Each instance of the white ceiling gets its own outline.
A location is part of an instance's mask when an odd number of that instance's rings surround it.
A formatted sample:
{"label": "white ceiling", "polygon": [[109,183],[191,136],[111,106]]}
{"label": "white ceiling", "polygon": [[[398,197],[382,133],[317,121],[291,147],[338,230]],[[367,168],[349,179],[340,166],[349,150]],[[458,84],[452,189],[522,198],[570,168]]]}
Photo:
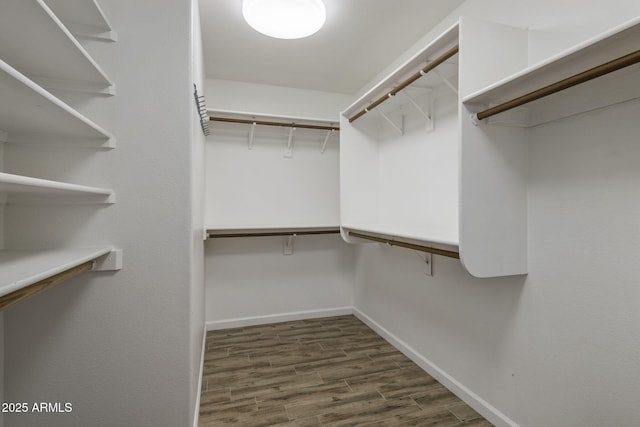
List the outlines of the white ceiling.
{"label": "white ceiling", "polygon": [[242,18],[242,0],[199,0],[203,35],[205,71],[207,78],[223,79],[350,94],[354,94],[460,4],[465,0],[324,0],[327,12],[327,24],[316,34],[303,39],[293,40],[278,40],[259,34],[248,26]]}

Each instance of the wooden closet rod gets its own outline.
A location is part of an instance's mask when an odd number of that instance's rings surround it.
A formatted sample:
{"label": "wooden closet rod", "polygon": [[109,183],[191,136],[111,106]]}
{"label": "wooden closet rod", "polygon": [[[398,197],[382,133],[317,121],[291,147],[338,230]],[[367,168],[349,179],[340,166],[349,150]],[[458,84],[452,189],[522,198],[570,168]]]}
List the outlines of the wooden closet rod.
{"label": "wooden closet rod", "polygon": [[459,48],[458,44],[437,58],[419,71],[414,74],[394,88],[386,94],[370,104],[362,110],[350,118],[349,119],[350,123],[356,120],[371,110],[375,108],[391,97],[396,95],[399,92],[417,80],[421,77],[435,68],[451,57],[458,53]]}
{"label": "wooden closet rod", "polygon": [[333,131],[339,131],[340,127],[303,124],[290,123],[284,122],[265,121],[246,119],[240,119],[209,116],[210,121],[226,122],[230,123],[253,124],[271,126],[287,127],[294,128],[311,129]]}
{"label": "wooden closet rod", "polygon": [[49,288],[59,284],[93,268],[93,261],[89,261],[42,280],[21,289],[0,297],[0,310],[3,310],[21,301],[29,298]]}
{"label": "wooden closet rod", "polygon": [[246,237],[257,237],[280,236],[307,235],[335,234],[340,234],[340,229],[329,229],[331,230],[301,231],[293,231],[271,232],[262,232],[240,233],[233,233],[219,234],[209,233],[208,236],[210,238],[223,238]]}
{"label": "wooden closet rod", "polygon": [[450,251],[414,244],[391,240],[383,238],[372,236],[350,231],[348,234],[351,236],[359,238],[373,241],[386,244],[393,246],[397,246],[401,247],[420,251],[448,257],[453,258],[459,259],[459,252]]}
{"label": "wooden closet rod", "polygon": [[610,61],[547,86],[498,105],[482,111],[476,114],[477,120],[482,120],[505,111],[515,108],[522,105],[547,96],[607,74],[640,62],[640,50]]}

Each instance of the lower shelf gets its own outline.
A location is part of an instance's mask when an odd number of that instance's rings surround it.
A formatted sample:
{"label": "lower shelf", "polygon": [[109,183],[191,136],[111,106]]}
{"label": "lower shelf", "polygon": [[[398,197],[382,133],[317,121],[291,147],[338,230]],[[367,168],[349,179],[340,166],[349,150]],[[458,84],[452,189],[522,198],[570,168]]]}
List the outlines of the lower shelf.
{"label": "lower shelf", "polygon": [[388,229],[375,228],[375,227],[352,226],[342,225],[342,238],[349,243],[362,243],[363,240],[386,244],[444,256],[459,259],[459,247],[457,242],[450,241],[445,239],[433,238],[412,235]]}
{"label": "lower shelf", "polygon": [[[102,257],[113,251],[113,247],[104,247],[100,248],[60,249],[36,250],[6,250],[0,251],[0,310],[37,292],[31,290],[27,292],[26,288],[55,277],[54,283],[48,284],[45,288],[69,278],[78,273],[91,269],[93,265],[92,261]],[[84,267],[75,270],[79,265]],[[87,268],[86,263],[91,263]],[[26,291],[20,293],[21,289]]]}
{"label": "lower shelf", "polygon": [[337,226],[317,227],[269,227],[261,228],[257,227],[251,228],[207,228],[206,233],[208,238],[250,237],[277,236],[311,235],[322,234],[339,234],[341,229]]}

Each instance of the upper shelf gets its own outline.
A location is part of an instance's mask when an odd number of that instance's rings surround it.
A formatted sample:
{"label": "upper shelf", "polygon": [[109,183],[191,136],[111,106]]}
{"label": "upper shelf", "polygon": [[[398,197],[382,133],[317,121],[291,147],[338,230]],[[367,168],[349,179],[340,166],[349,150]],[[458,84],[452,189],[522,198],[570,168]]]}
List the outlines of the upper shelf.
{"label": "upper shelf", "polygon": [[96,0],[45,0],[45,2],[55,14],[74,35],[81,37],[87,37],[107,40],[112,41],[116,41],[117,37],[106,17]]}
{"label": "upper shelf", "polygon": [[99,140],[112,148],[114,139],[112,135],[45,90],[0,59],[0,92],[5,102],[0,103],[0,131],[8,134],[6,138],[9,142],[28,141],[47,139],[66,138],[88,140]]}
{"label": "upper shelf", "polygon": [[[371,89],[350,106],[343,112],[343,116],[351,118],[359,112],[370,105],[376,100],[384,97],[402,82],[410,79],[411,75],[422,69],[432,61],[444,54],[457,44],[458,40],[458,24],[456,23],[435,40],[419,52]],[[448,79],[457,75],[457,63],[449,66],[448,62],[452,62],[456,60],[452,58],[438,67],[438,73],[429,73],[415,83],[424,88],[429,88],[448,83]]]}
{"label": "upper shelf", "polygon": [[[546,88],[612,61],[638,51],[640,44],[640,17],[639,17],[550,58],[518,72],[463,98],[464,104],[478,104],[486,106],[506,103],[541,89]],[[549,114],[551,102],[547,102],[542,98],[531,106],[543,106],[530,119],[529,126],[543,123],[552,119],[569,115],[632,99],[640,95],[639,91],[632,89],[638,85],[630,85],[626,82],[616,86],[616,79],[626,80],[637,77],[639,69],[635,66],[628,69],[621,69],[610,74],[587,83],[582,82],[563,91],[572,91],[571,96],[563,96],[559,104],[563,104],[563,112]],[[606,91],[596,91],[597,81],[608,81],[612,83]],[[589,100],[579,91],[586,88],[591,95]],[[561,96],[559,92],[554,101]]]}
{"label": "upper shelf", "polygon": [[[0,16],[0,58],[41,85],[51,88],[60,88],[113,94],[113,83],[45,3],[41,0],[3,0]],[[33,42],[15,43],[19,40],[30,40]]]}
{"label": "upper shelf", "polygon": [[18,203],[29,202],[32,200],[47,200],[52,199],[57,202],[65,200],[68,198],[75,200],[97,201],[109,203],[115,203],[115,195],[113,190],[48,180],[0,172],[0,193],[5,193],[9,195],[8,203]]}

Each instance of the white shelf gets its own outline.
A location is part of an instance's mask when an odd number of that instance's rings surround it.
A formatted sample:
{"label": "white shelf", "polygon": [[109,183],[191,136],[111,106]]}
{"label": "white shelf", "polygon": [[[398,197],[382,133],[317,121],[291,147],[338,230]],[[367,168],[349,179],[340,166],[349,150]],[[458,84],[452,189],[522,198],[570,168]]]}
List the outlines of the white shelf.
{"label": "white shelf", "polygon": [[117,37],[106,17],[96,0],[45,0],[45,2],[55,14],[74,35],[82,37],[88,37],[116,41]]}
{"label": "white shelf", "polygon": [[[77,88],[79,90],[113,94],[113,84],[110,79],[42,0],[3,0],[0,16],[0,58],[32,79],[47,87]],[[18,40],[30,40],[31,42],[19,43]]]}
{"label": "white shelf", "polygon": [[110,246],[100,248],[62,249],[28,250],[0,250],[0,297],[16,291],[89,261],[93,260],[109,253],[113,250]]}
{"label": "white shelf", "polygon": [[[516,98],[635,51],[640,47],[640,16],[624,24],[610,30],[547,59],[508,76],[463,98],[463,103],[470,105],[476,104],[486,106],[499,104]],[[528,122],[522,126],[533,126],[553,120],[637,98],[640,94],[639,85],[630,83],[638,80],[640,69],[637,65],[577,86],[524,106],[525,109],[534,110]],[[621,84],[616,86],[616,79],[621,79]],[[605,90],[599,89],[604,82],[606,86]]]}
{"label": "white shelf", "polygon": [[108,189],[80,185],[4,173],[0,173],[0,193],[8,194],[7,203],[29,203],[33,201],[48,201],[52,199],[55,201],[76,200],[83,201],[99,201],[105,203],[115,203],[115,195],[113,191]]}
{"label": "white shelf", "polygon": [[[439,37],[403,64],[395,71],[385,78],[357,100],[343,112],[344,116],[349,117],[365,107],[373,101],[378,98],[385,95],[391,89],[399,83],[426,66],[429,60],[440,55],[455,45],[458,39],[458,22],[448,29]],[[425,88],[432,88],[444,85],[441,77],[436,72],[431,72],[424,76],[410,86]],[[437,70],[443,77],[451,78],[457,75],[457,61],[454,57],[439,66]]]}
{"label": "white shelf", "polygon": [[13,142],[63,138],[99,140],[111,148],[115,142],[112,135],[42,88],[6,63],[0,59],[0,90],[3,102],[0,102],[0,131],[7,133],[9,142]]}
{"label": "white shelf", "polygon": [[443,249],[457,251],[459,246],[459,241],[450,239],[446,236],[434,234],[429,235],[416,233],[412,230],[403,230],[398,227],[384,227],[367,225],[343,224],[342,228],[348,231],[370,233],[387,237],[393,239],[403,239],[411,242]]}

